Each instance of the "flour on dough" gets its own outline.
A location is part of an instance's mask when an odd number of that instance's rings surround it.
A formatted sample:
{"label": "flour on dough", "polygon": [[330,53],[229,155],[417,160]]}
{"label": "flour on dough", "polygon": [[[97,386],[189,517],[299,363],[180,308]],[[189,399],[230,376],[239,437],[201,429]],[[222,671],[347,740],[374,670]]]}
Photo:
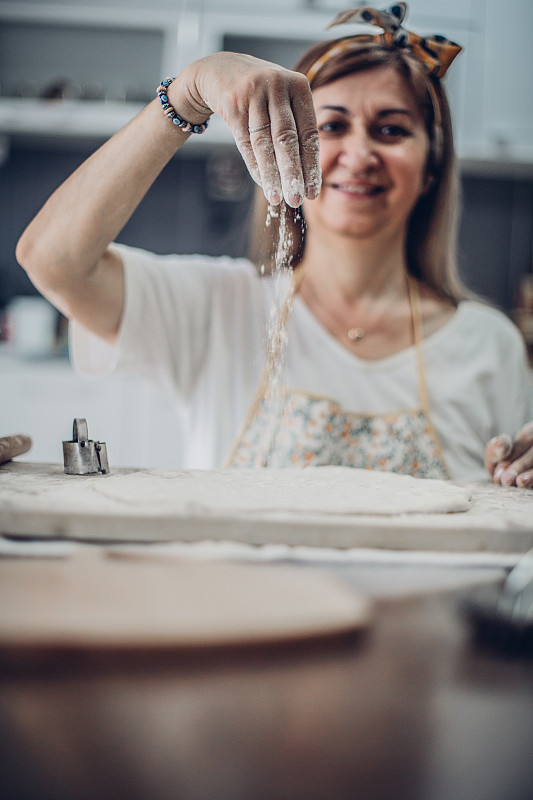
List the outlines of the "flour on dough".
{"label": "flour on dough", "polygon": [[176,515],[207,515],[211,516],[257,512],[278,512],[338,515],[385,515],[464,512],[470,508],[470,490],[442,480],[416,478],[404,475],[343,467],[327,466],[296,469],[162,470],[141,471],[122,475],[110,475],[93,483],[94,491],[141,513]]}

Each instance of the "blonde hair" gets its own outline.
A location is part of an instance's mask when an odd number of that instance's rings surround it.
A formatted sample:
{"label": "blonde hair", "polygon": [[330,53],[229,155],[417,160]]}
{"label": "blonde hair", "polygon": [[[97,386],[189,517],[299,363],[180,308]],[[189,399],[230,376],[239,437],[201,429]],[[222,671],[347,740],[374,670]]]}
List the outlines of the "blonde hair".
{"label": "blonde hair", "polygon": [[[355,38],[352,47],[326,61],[309,82],[312,90],[352,73],[389,65],[402,77],[412,94],[425,122],[430,146],[427,166],[428,188],[418,201],[409,219],[406,247],[406,258],[408,271],[439,297],[456,303],[469,294],[458,277],[456,253],[459,201],[459,180],[449,107],[444,89],[439,79],[429,75],[422,64],[406,48],[390,47],[361,37],[360,46]],[[267,273],[274,268],[280,222],[286,231],[289,244],[285,251],[287,267],[295,268],[302,258],[305,247],[305,226],[302,222],[302,211],[293,209],[282,202],[278,216],[265,226],[268,204],[259,188],[256,193],[253,216],[250,258]],[[325,41],[311,47],[296,64],[295,71],[306,74],[310,68],[331,45],[331,41]]]}

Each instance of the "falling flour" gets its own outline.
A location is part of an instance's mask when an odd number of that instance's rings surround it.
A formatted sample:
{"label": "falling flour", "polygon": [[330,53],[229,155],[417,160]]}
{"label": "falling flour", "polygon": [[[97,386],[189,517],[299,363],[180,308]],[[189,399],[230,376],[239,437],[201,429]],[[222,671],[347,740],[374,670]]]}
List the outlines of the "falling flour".
{"label": "falling flour", "polygon": [[268,277],[272,283],[271,306],[267,315],[266,344],[266,362],[262,382],[262,391],[264,399],[275,412],[272,417],[276,422],[271,434],[269,453],[266,456],[266,464],[270,462],[270,454],[275,445],[276,436],[283,419],[283,408],[284,402],[282,389],[288,338],[287,325],[292,309],[294,298],[294,290],[293,281],[289,279],[292,274],[294,247],[294,225],[290,224],[290,215],[294,215],[294,222],[301,225],[301,233],[303,233],[304,220],[300,210],[294,210],[283,203],[279,206],[269,205],[267,210],[266,227],[277,224],[277,237],[272,268]]}
{"label": "falling flour", "polygon": [[271,226],[273,218],[278,221],[278,237],[275,250],[274,267],[269,277],[273,285],[272,302],[267,321],[267,358],[270,366],[266,397],[273,398],[279,394],[280,385],[287,343],[287,333],[283,318],[284,314],[290,314],[292,303],[292,297],[287,296],[286,282],[284,278],[291,272],[290,260],[293,243],[293,236],[287,225],[288,208],[284,205],[277,207],[268,205],[266,225]]}

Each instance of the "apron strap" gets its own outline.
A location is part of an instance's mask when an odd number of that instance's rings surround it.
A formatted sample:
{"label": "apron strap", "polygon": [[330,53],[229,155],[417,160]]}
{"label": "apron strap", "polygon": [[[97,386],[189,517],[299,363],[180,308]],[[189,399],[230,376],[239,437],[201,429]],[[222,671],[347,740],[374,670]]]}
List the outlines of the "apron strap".
{"label": "apron strap", "polygon": [[429,431],[434,441],[437,455],[449,477],[449,471],[444,456],[440,439],[435,429],[431,420],[426,380],[422,346],[423,334],[423,325],[419,285],[414,277],[408,274],[407,281],[411,308],[414,338],[414,343],[416,352],[418,375],[419,391],[421,408],[425,416]]}
{"label": "apron strap", "polygon": [[415,350],[416,350],[419,390],[421,408],[429,419],[429,402],[426,383],[422,349],[423,330],[423,326],[420,295],[418,283],[412,276],[408,274],[407,279],[408,290],[411,308]]}

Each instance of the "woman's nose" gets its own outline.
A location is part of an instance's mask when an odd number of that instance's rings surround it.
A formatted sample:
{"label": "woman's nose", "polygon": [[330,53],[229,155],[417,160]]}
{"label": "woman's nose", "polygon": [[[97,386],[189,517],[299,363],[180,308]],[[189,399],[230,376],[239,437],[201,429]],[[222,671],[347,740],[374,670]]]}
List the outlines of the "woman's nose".
{"label": "woman's nose", "polygon": [[353,171],[363,171],[374,168],[379,165],[379,156],[374,145],[372,138],[366,131],[354,130],[344,137],[342,151],[339,157],[339,161],[346,167]]}

